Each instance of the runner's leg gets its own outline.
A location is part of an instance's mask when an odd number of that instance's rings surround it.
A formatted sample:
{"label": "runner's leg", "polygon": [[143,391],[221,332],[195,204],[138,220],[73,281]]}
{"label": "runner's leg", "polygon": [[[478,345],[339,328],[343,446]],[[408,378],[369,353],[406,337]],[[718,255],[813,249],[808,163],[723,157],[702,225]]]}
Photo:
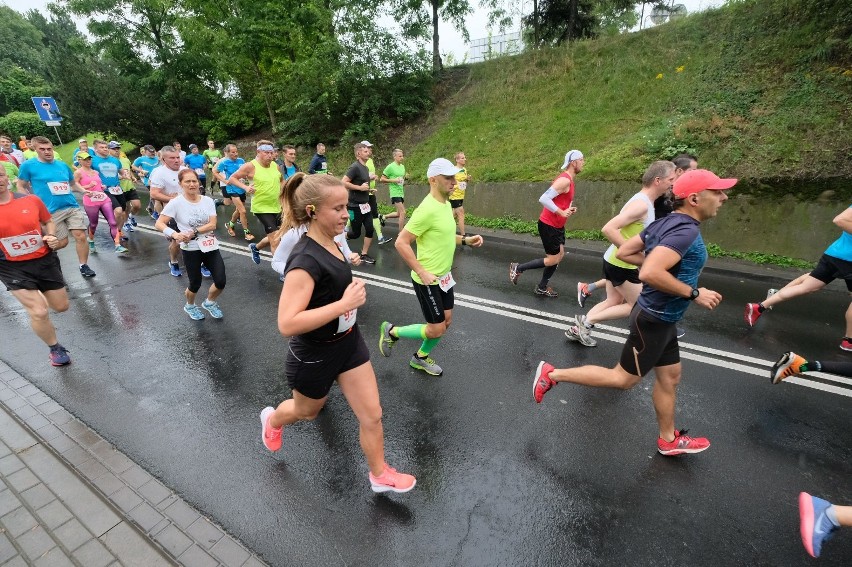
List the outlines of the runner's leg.
{"label": "runner's leg", "polygon": [[367,362],[340,375],[337,380],[341,390],[359,422],[359,434],[361,447],[367,460],[370,471],[375,477],[384,473],[385,463],[382,416],[382,411],[375,373],[371,363]]}

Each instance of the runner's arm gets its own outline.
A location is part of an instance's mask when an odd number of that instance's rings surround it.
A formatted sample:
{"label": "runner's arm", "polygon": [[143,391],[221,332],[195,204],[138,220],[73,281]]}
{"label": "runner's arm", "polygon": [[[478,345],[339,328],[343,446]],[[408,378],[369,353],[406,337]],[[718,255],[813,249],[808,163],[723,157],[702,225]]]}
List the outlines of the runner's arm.
{"label": "runner's arm", "polygon": [[30,182],[24,180],[18,177],[16,181],[16,185],[19,192],[26,194],[32,194]]}
{"label": "runner's arm", "polygon": [[[642,282],[656,289],[665,293],[687,299],[691,297],[692,287],[676,278],[668,270],[681,261],[682,257],[675,249],[662,245],[658,245],[647,256],[640,269],[639,277]],[[696,304],[709,309],[715,308],[722,300],[721,294],[707,288],[698,287],[699,294],[694,300]]]}
{"label": "runner's arm", "polygon": [[636,235],[623,243],[618,248],[616,252],[616,256],[618,259],[630,264],[637,266],[641,266],[645,259],[645,245],[640,235]]}
{"label": "runner's arm", "polygon": [[283,336],[294,336],[314,330],[326,324],[349,311],[363,305],[366,298],[363,281],[355,277],[340,300],[314,309],[307,309],[315,284],[314,280],[306,270],[300,268],[291,270],[287,275],[281,294],[278,311],[278,328]]}
{"label": "runner's arm", "polygon": [[837,216],[833,219],[833,223],[844,231],[848,233],[852,233],[852,207],[850,207]]}
{"label": "runner's arm", "polygon": [[171,195],[165,193],[162,187],[151,185],[149,191],[150,199],[166,203],[177,197],[177,194]]}
{"label": "runner's arm", "polygon": [[250,162],[246,162],[235,172],[231,176],[227,181],[227,185],[231,186],[232,185],[249,192],[254,190],[246,183],[243,180],[247,178],[254,178],[254,165]]}
{"label": "runner's arm", "polygon": [[343,186],[349,190],[362,191],[369,191],[369,183],[365,183],[361,185],[357,185],[353,184],[348,176],[344,175],[345,176],[341,179]]}
{"label": "runner's arm", "polygon": [[55,235],[56,228],[55,227],[55,222],[52,220],[50,220],[41,224],[42,228],[43,241],[52,249],[56,244],[59,240]]}
{"label": "runner's arm", "polygon": [[416,257],[413,246],[416,240],[416,236],[404,228],[398,235],[394,246],[407,265],[414,271],[425,285],[430,285],[438,280],[437,276],[426,271]]}
{"label": "runner's arm", "polygon": [[568,209],[562,209],[557,206],[553,200],[554,198],[570,189],[570,181],[564,177],[556,180],[540,198],[539,201],[546,209],[561,216],[566,218],[574,213],[577,209],[573,206]]}
{"label": "runner's arm", "polygon": [[629,204],[624,210],[614,217],[603,226],[601,231],[608,240],[617,247],[622,246],[626,241],[620,232],[622,228],[641,219],[646,215],[647,210],[647,206],[643,201],[637,200]]}

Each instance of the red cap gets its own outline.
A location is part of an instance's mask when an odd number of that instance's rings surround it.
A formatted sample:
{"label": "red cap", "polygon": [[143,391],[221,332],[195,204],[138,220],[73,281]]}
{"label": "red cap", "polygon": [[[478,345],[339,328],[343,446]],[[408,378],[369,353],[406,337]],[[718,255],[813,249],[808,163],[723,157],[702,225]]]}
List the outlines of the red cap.
{"label": "red cap", "polygon": [[684,198],[704,190],[727,190],[734,186],[739,180],[735,178],[728,178],[724,179],[720,178],[709,170],[700,169],[686,171],[674,182],[673,189],[673,193],[676,198]]}

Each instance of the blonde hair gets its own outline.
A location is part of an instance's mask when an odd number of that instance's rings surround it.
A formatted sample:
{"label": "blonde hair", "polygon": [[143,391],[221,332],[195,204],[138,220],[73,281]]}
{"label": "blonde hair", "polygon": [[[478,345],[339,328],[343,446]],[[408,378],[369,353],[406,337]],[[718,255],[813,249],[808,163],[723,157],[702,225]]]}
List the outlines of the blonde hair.
{"label": "blonde hair", "polygon": [[288,179],[280,194],[279,200],[282,208],[282,224],[278,232],[279,238],[290,229],[299,227],[303,224],[310,222],[311,218],[307,211],[309,204],[317,208],[328,198],[330,187],[343,187],[342,181],[334,176],[326,175],[308,175],[303,172],[298,172]]}

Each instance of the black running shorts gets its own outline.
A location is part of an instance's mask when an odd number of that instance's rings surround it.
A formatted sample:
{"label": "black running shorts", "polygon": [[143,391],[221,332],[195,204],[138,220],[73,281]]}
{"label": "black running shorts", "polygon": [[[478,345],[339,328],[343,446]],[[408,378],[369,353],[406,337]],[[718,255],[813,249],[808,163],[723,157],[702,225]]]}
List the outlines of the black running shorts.
{"label": "black running shorts", "polygon": [[259,221],[267,235],[276,231],[281,226],[282,220],[281,213],[254,213],[255,216]]}
{"label": "black running shorts", "polygon": [[140,200],[138,193],[135,188],[124,192],[123,197],[124,195],[125,202],[129,202],[135,200]]}
{"label": "black running shorts", "polygon": [[845,280],[848,291],[852,292],[852,262],[846,261],[829,255],[823,254],[816,267],[809,275],[827,284],[831,283],[835,279],[841,279]]}
{"label": "black running shorts", "polygon": [[538,220],[538,230],[546,255],[557,255],[560,251],[560,247],[563,247],[565,243],[565,233],[564,228],[557,228]]}
{"label": "black running shorts", "polygon": [[453,309],[454,301],[454,287],[445,292],[437,284],[431,285],[425,285],[412,280],[414,290],[420,304],[421,310],[427,323],[441,323],[445,321],[445,311]]}
{"label": "black running shorts", "polygon": [[639,305],[634,305],[629,318],[629,336],[623,348],[619,364],[629,373],[638,376],[644,376],[654,368],[676,364],[680,362],[676,324],[663,321],[644,311]]}
{"label": "black running shorts", "polygon": [[43,292],[64,288],[65,284],[58,255],[52,251],[44,256],[30,260],[16,262],[0,260],[0,279],[9,291],[20,290],[37,290]]}
{"label": "black running shorts", "polygon": [[452,209],[456,209],[462,207],[463,205],[464,199],[450,199],[451,207]]}
{"label": "black running shorts", "polygon": [[604,259],[603,262],[603,268],[604,278],[611,283],[614,287],[618,287],[624,283],[624,281],[636,284],[642,284],[638,277],[639,269],[629,269],[612,264]]}
{"label": "black running shorts", "polygon": [[334,342],[307,341],[298,336],[291,338],[285,365],[285,373],[290,388],[309,398],[318,400],[326,397],[339,375],[369,362],[369,351],[356,323],[350,331]]}

